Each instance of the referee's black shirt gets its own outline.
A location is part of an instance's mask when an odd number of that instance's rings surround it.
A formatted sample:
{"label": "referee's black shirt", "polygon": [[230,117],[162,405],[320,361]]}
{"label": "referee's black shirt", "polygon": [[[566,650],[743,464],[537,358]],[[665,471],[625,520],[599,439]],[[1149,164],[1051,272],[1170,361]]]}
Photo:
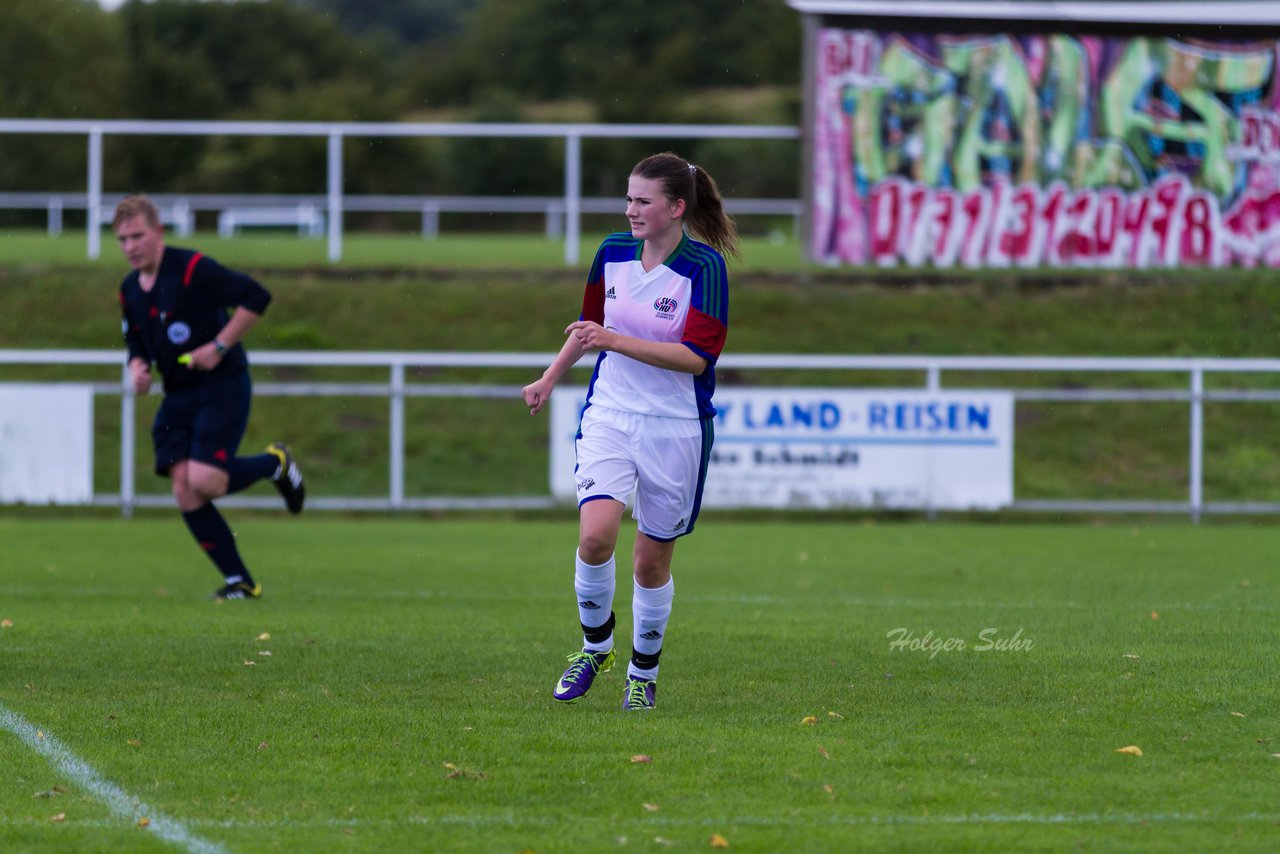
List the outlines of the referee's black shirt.
{"label": "referee's black shirt", "polygon": [[165,246],[153,288],[148,292],[141,289],[139,271],[131,271],[120,285],[124,337],[130,358],[139,357],[155,365],[162,377],[166,392],[217,381],[245,371],[248,365],[245,349],[238,343],[224,354],[221,363],[212,371],[196,371],[178,363],[178,357],[213,340],[229,320],[228,307],[243,307],[259,315],[264,313],[271,299],[270,293],[252,277],[225,267],[195,251]]}

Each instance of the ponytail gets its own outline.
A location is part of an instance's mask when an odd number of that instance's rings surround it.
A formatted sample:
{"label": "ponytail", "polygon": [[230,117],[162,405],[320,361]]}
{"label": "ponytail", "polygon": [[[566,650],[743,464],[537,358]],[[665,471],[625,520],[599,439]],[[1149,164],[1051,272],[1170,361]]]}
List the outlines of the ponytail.
{"label": "ponytail", "polygon": [[630,174],[660,182],[669,198],[684,200],[686,204],[685,223],[688,231],[724,255],[740,259],[739,238],[734,220],[725,212],[719,189],[713,177],[704,169],[671,152],[665,152],[650,156],[637,163]]}

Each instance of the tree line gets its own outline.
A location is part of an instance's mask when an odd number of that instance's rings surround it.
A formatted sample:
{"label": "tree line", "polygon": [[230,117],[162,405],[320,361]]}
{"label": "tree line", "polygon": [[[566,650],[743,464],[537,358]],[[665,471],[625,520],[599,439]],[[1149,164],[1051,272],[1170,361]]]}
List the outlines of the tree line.
{"label": "tree line", "polygon": [[[0,116],[11,118],[95,118],[380,121],[468,121],[681,122],[795,124],[800,116],[800,17],[781,0],[706,0],[682,5],[626,0],[601,5],[555,0],[270,0],[262,2],[200,2],[196,0],[130,0],[110,13],[91,0],[6,0],[0,32]],[[286,138],[108,137],[105,150],[107,191],[309,193],[324,191],[325,141]],[[559,192],[564,178],[559,140],[350,140],[345,148],[347,191],[355,193],[526,194]],[[584,192],[606,195],[622,192],[626,167],[652,148],[671,148],[711,164],[728,194],[775,196],[797,193],[798,152],[793,142],[587,141],[584,147]],[[75,190],[83,187],[86,163],[83,138],[0,136],[0,190]]]}

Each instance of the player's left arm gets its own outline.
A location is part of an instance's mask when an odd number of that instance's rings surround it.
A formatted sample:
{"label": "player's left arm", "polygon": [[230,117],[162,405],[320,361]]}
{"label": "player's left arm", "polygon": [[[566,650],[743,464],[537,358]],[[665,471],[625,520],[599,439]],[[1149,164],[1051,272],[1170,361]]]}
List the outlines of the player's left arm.
{"label": "player's left arm", "polygon": [[190,367],[209,371],[217,367],[226,353],[236,346],[262,316],[271,300],[271,294],[251,276],[225,267],[208,257],[201,257],[195,272],[201,295],[219,305],[234,305],[235,309],[227,323],[215,335],[213,339],[191,351]]}
{"label": "player's left arm", "polygon": [[190,351],[190,368],[202,370],[212,370],[220,363],[226,352],[236,346],[244,336],[258,321],[262,315],[242,307],[237,307],[228,322],[217,334],[214,339]]}
{"label": "player's left arm", "polygon": [[708,361],[681,342],[657,342],[624,335],[607,329],[592,321],[577,321],[566,329],[567,334],[577,337],[584,350],[605,350],[618,353],[647,364],[664,369],[699,375],[706,369]]}
{"label": "player's left arm", "polygon": [[624,335],[602,327],[594,322],[583,320],[569,326],[566,332],[576,336],[585,349],[614,351],[652,366],[699,376],[718,360],[726,337],[728,311],[727,272],[723,259],[717,254],[704,257],[692,277],[690,306],[680,342],[658,342]]}

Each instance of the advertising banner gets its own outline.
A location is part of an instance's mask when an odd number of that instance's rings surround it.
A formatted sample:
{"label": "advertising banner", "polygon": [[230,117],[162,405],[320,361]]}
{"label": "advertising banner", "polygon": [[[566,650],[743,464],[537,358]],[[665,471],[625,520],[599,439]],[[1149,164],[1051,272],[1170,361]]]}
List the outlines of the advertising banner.
{"label": "advertising banner", "polygon": [[[718,390],[716,397],[715,437],[702,506],[726,508],[774,508],[997,509],[1013,501],[1013,397],[1005,391],[960,391],[793,389]],[[574,501],[574,438],[587,390],[566,388],[552,392],[551,488],[557,498]]]}
{"label": "advertising banner", "polygon": [[1220,42],[1154,37],[906,34],[825,27],[818,31],[813,80],[811,254],[826,263],[953,267],[1053,266],[1062,267],[1280,266],[1280,94],[1276,79],[1277,41]]}

